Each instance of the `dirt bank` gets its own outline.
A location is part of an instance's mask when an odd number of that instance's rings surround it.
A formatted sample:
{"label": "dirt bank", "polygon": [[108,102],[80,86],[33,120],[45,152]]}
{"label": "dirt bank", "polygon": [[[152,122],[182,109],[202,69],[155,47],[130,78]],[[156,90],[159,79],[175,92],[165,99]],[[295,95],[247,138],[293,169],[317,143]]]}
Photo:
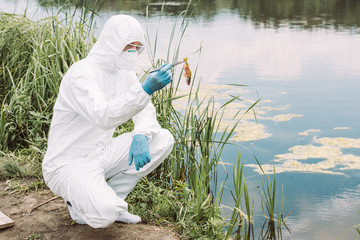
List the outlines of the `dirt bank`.
{"label": "dirt bank", "polygon": [[50,199],[54,196],[49,189],[43,189],[36,191],[32,191],[27,194],[11,193],[13,194],[5,193],[6,183],[3,179],[0,182],[0,210],[15,221],[15,226],[5,229],[0,229],[0,240],[9,240],[40,239],[45,240],[49,239],[54,240],[58,239],[79,240],[85,240],[94,239],[98,240],[105,239],[110,240],[114,239],[121,240],[139,240],[143,239],[156,240],[175,240],[179,238],[172,229],[156,226],[149,225],[144,223],[132,225],[117,223],[112,224],[109,228],[103,229],[94,229],[86,225],[73,224],[69,214],[68,214],[66,206],[61,198],[52,201],[36,209],[30,215],[29,213],[32,208]]}

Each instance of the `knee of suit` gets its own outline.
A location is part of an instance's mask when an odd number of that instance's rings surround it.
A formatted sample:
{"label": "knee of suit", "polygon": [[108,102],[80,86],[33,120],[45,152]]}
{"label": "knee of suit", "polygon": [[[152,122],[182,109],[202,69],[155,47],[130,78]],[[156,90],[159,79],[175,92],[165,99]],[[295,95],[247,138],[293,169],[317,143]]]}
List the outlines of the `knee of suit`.
{"label": "knee of suit", "polygon": [[165,129],[161,129],[160,133],[162,141],[167,143],[167,146],[172,148],[174,144],[174,138],[172,134],[171,134],[169,130]]}
{"label": "knee of suit", "polygon": [[166,150],[164,151],[167,152],[169,154],[170,154],[173,148],[175,141],[173,136],[167,129],[166,132],[166,137],[168,138],[165,138],[169,140],[167,140],[168,142],[168,146]]}
{"label": "knee of suit", "polygon": [[[152,152],[160,157],[160,156],[164,156],[164,154],[170,154],[170,153],[172,150],[174,143],[174,138],[172,134],[166,129],[161,129],[155,136],[150,144],[150,148]],[[164,160],[163,158],[159,158],[160,161]]]}

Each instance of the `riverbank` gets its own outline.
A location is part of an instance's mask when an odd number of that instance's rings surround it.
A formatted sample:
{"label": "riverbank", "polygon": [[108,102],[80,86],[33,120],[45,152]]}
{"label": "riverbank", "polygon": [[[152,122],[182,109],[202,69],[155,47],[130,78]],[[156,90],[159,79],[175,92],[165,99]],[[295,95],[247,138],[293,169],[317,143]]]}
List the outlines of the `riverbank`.
{"label": "riverbank", "polygon": [[[44,240],[49,239],[72,239],[76,240],[103,239],[131,240],[131,239],[175,240],[180,239],[174,230],[169,227],[155,226],[144,222],[134,225],[118,223],[114,223],[110,227],[103,229],[94,229],[86,225],[73,224],[65,204],[61,198],[56,199],[45,204],[35,209],[29,214],[32,208],[54,197],[53,193],[48,188],[44,187],[37,190],[33,190],[26,193],[17,191],[15,192],[11,190],[5,180],[0,180],[0,211],[10,217],[16,223],[13,227],[0,230],[0,239],[17,240],[32,239],[40,239]],[[32,180],[22,180],[25,183]]]}

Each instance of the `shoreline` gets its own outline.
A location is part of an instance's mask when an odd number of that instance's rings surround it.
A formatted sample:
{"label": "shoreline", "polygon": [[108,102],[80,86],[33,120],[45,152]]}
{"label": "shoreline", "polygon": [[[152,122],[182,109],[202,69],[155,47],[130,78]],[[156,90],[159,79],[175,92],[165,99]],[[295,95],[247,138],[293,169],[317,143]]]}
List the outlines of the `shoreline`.
{"label": "shoreline", "polygon": [[169,227],[156,226],[143,222],[140,224],[124,224],[115,222],[107,228],[99,229],[94,229],[87,225],[73,224],[64,202],[60,197],[39,207],[29,213],[34,207],[56,196],[47,187],[43,187],[37,190],[32,190],[28,192],[6,192],[7,185],[5,180],[0,180],[0,211],[12,219],[16,224],[12,227],[0,229],[0,239],[16,240],[31,239],[39,239],[43,240],[50,239],[70,239],[78,240],[85,239],[117,239],[121,240],[138,239],[161,240],[176,240],[180,239],[176,232]]}

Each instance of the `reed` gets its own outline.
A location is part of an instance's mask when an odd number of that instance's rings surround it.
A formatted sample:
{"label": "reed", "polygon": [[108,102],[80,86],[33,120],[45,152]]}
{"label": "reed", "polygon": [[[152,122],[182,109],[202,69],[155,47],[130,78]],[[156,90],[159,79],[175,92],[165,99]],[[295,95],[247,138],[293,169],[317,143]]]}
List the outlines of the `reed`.
{"label": "reed", "polygon": [[[244,163],[241,163],[241,153],[239,150],[237,161],[233,169],[233,177],[234,191],[230,191],[235,202],[234,206],[225,236],[225,239],[228,239],[234,235],[235,239],[249,239],[254,236],[253,227],[253,207],[250,206],[250,200],[247,186],[243,172]],[[242,206],[242,202],[245,202],[245,208]],[[246,213],[242,212],[244,208]]]}
{"label": "reed", "polygon": [[286,220],[290,214],[290,211],[284,220],[283,212],[284,202],[285,200],[283,190],[282,191],[282,197],[281,208],[276,212],[278,203],[277,205],[276,194],[277,194],[276,187],[277,186],[276,177],[275,167],[273,167],[273,179],[271,179],[270,175],[266,175],[259,162],[257,158],[255,158],[259,166],[259,167],[263,174],[261,177],[261,188],[262,190],[260,194],[262,208],[265,219],[266,219],[261,229],[260,235],[264,238],[269,239],[275,239],[282,238],[282,229],[283,225],[290,233],[290,231],[286,224]]}
{"label": "reed", "polygon": [[[232,193],[235,202],[230,221],[225,222],[220,210],[222,196],[225,188],[225,179],[216,192],[217,180],[216,171],[224,148],[227,144],[231,144],[229,140],[236,127],[237,123],[225,130],[220,130],[220,125],[226,105],[234,101],[239,100],[239,96],[234,96],[219,109],[215,109],[215,100],[213,95],[203,99],[199,98],[200,83],[194,84],[196,80],[192,82],[187,95],[176,97],[182,72],[174,72],[174,81],[169,87],[159,92],[153,96],[153,101],[158,113],[158,119],[162,126],[170,130],[176,141],[173,151],[169,158],[153,173],[156,178],[161,178],[163,183],[166,183],[166,188],[172,191],[176,182],[183,182],[187,183],[191,197],[191,205],[187,200],[188,196],[183,198],[184,204],[176,219],[184,224],[183,230],[193,224],[184,219],[191,219],[208,230],[196,231],[202,235],[191,236],[198,238],[205,236],[212,239],[228,239],[234,237],[238,239],[247,239],[254,238],[253,223],[253,202],[251,203],[247,186],[243,172],[243,164],[240,160],[241,156],[240,151],[233,173],[233,180],[235,189]],[[190,13],[182,12],[173,27],[169,39],[167,55],[162,58],[156,58],[158,42],[158,33],[156,33],[153,40],[147,31],[149,44],[148,50],[153,69],[170,60],[174,62],[179,59],[179,50],[185,31],[188,26]],[[187,108],[182,112],[176,111],[172,105],[172,101],[182,97]],[[257,101],[244,112],[247,113],[259,102]],[[195,80],[198,66],[196,65],[194,75]],[[201,45],[196,53],[201,54]],[[174,42],[178,43],[173,46]]]}

